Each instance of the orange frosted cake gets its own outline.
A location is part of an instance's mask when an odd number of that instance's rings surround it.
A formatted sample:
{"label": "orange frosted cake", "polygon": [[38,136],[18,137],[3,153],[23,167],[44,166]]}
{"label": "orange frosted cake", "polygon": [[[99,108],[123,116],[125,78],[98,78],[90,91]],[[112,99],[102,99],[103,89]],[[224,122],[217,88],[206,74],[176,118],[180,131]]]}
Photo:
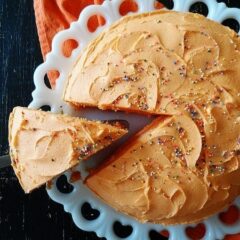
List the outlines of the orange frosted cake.
{"label": "orange frosted cake", "polygon": [[68,102],[76,107],[91,106],[103,109],[121,110],[147,114],[162,115],[140,132],[105,164],[95,171],[87,180],[87,185],[101,198],[116,209],[132,216],[141,221],[168,224],[195,222],[215,213],[230,204],[240,193],[240,86],[240,40],[236,33],[230,29],[197,14],[168,11],[158,11],[125,17],[111,26],[88,45],[75,64],[67,82],[63,97]]}
{"label": "orange frosted cake", "polygon": [[[87,186],[100,198],[117,210],[129,215],[142,222],[150,222],[166,224],[192,223],[203,219],[221,210],[232,202],[240,193],[240,39],[232,30],[197,14],[168,11],[156,11],[147,13],[124,17],[102,33],[90,43],[76,62],[66,83],[63,96],[64,100],[77,107],[89,106],[98,108],[157,115],[155,120],[138,133],[102,165],[93,171],[86,180]],[[25,191],[28,192],[76,164],[123,135],[126,130],[102,123],[21,108],[16,108],[10,117],[10,132],[9,136],[13,166]]]}
{"label": "orange frosted cake", "polygon": [[82,160],[86,159],[98,151],[107,146],[124,135],[128,131],[119,125],[114,126],[98,121],[91,121],[59,114],[55,114],[38,110],[31,110],[27,108],[20,107],[16,107],[10,115],[9,124],[9,137],[10,153],[12,161],[12,165],[22,187],[27,194],[29,192],[50,180],[54,177],[58,175],[77,164]]}

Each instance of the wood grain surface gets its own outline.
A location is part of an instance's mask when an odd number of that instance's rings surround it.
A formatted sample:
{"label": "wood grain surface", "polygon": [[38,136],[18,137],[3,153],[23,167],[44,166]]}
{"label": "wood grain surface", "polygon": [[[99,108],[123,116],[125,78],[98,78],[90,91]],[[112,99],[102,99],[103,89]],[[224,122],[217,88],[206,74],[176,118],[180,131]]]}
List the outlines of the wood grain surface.
{"label": "wood grain surface", "polygon": [[[34,89],[33,80],[33,73],[35,69],[42,61],[35,23],[32,0],[0,0],[0,100],[0,155],[8,154],[8,149],[7,136],[8,116],[13,107],[18,105],[23,106],[27,106],[31,100],[31,93]],[[9,167],[0,170],[0,240],[39,240],[73,240],[77,239],[82,240],[94,240],[98,239],[94,233],[89,233],[82,231],[75,226],[69,214],[65,213],[62,206],[50,200],[44,188],[41,188],[26,196],[21,189],[12,169]],[[240,0],[227,1],[228,6],[240,7]],[[202,6],[197,5],[193,7],[193,11],[204,11]],[[164,239],[153,234],[152,240]],[[170,2],[166,0],[164,2]]]}

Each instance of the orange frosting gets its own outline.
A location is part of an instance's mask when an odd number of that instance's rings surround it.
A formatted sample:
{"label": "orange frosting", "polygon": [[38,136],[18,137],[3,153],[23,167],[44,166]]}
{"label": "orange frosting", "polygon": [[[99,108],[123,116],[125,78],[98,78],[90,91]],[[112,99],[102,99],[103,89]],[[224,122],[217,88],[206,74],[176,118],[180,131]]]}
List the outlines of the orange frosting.
{"label": "orange frosting", "polygon": [[12,165],[23,189],[27,193],[45,183],[63,172],[79,163],[79,161],[87,158],[101,149],[105,147],[126,133],[127,131],[119,126],[114,126],[96,121],[90,121],[83,119],[70,117],[65,115],[54,114],[37,110],[32,110],[16,106],[10,116],[9,123],[9,140]]}
{"label": "orange frosting", "polygon": [[88,178],[87,184],[98,196],[117,209],[140,220],[165,224],[171,224],[195,222],[221,210],[234,200],[240,194],[240,169],[239,165],[240,151],[240,41],[237,35],[230,29],[197,14],[162,11],[128,16],[119,21],[90,43],[76,63],[68,80],[64,95],[65,100],[77,106],[96,106],[102,109],[124,110],[148,114],[164,115],[166,119],[159,118],[138,134],[108,162]]}

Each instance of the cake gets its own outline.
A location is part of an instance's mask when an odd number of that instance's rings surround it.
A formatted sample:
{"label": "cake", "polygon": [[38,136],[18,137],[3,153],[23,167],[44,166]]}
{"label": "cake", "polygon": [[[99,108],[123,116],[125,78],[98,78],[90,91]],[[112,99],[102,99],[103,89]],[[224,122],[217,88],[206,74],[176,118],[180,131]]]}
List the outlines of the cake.
{"label": "cake", "polygon": [[81,161],[86,159],[100,150],[104,148],[127,133],[127,130],[120,124],[113,125],[96,121],[92,121],[60,114],[55,114],[38,110],[33,110],[21,107],[15,107],[9,118],[9,136],[10,154],[12,162],[12,166],[16,174],[23,189],[27,193],[47,182],[56,176],[73,167]]}
{"label": "cake", "polygon": [[96,169],[86,181],[87,186],[100,198],[119,211],[129,215],[140,221],[167,224],[191,223],[201,220],[225,208],[240,194],[240,92],[240,41],[238,36],[230,29],[197,14],[168,11],[157,11],[149,13],[139,14],[125,17],[111,26],[88,45],[76,62],[67,81],[63,96],[64,100],[77,107],[86,106],[144,114],[157,116],[156,120],[137,134],[103,165]]}

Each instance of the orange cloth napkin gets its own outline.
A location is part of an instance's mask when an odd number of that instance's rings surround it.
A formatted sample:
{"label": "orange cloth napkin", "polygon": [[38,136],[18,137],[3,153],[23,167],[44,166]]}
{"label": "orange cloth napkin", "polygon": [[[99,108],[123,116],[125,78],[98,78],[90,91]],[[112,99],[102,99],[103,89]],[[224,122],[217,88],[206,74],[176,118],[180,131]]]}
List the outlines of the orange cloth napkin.
{"label": "orange cloth napkin", "polygon": [[[71,22],[77,20],[82,10],[87,6],[93,4],[102,4],[103,0],[34,0],[34,7],[38,34],[42,53],[44,60],[47,53],[51,51],[51,46],[52,40],[56,33],[60,31],[69,27]],[[130,11],[137,11],[137,6],[134,0],[124,0],[120,8],[120,13],[123,15]],[[104,25],[104,19],[99,16],[95,16],[89,21],[88,26],[90,31],[94,31],[98,25]],[[67,41],[64,45],[62,50],[65,56],[70,56],[72,49],[76,48],[77,45],[75,41]],[[189,229],[189,235],[194,239],[199,239],[199,236],[203,235],[204,229],[203,225],[199,225],[195,230]],[[240,215],[231,209],[230,209],[226,215],[225,213],[223,217],[226,222],[231,223],[232,219],[236,218],[236,214]],[[55,70],[48,73],[51,86],[54,87],[58,74]],[[240,233],[235,235],[228,236],[224,239],[229,240],[240,240]],[[156,2],[155,6],[157,10],[158,9],[163,7],[163,5]],[[163,235],[167,235],[164,232]]]}

